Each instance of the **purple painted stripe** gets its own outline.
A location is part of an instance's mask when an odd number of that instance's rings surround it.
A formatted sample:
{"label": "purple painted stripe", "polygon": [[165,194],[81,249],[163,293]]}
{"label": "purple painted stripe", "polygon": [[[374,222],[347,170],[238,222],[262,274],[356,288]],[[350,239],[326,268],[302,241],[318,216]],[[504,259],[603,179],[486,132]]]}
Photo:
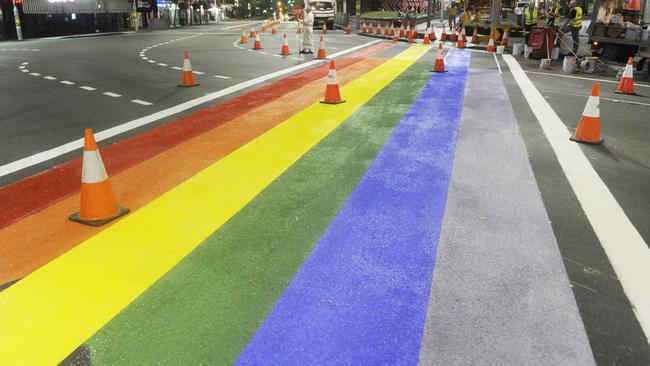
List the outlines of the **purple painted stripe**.
{"label": "purple painted stripe", "polygon": [[[434,75],[408,111],[313,251],[237,361],[237,365],[314,365],[329,364],[378,365],[417,364],[438,240],[451,172],[470,56],[468,51],[450,51],[446,59],[448,73]],[[451,98],[459,103],[445,104]]]}

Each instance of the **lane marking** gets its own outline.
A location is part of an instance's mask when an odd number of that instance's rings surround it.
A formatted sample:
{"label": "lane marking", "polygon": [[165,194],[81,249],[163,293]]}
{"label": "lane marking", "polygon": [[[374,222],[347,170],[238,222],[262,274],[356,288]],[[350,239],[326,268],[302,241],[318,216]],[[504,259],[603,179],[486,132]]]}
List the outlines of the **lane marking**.
{"label": "lane marking", "polygon": [[291,57],[292,60],[296,60],[301,61],[304,59],[296,57]]}
{"label": "lane marking", "polygon": [[170,68],[177,70],[182,70],[182,67],[174,66]]}
{"label": "lane marking", "polygon": [[41,74],[40,73],[32,72],[31,71],[30,75],[35,76],[41,76]]}
{"label": "lane marking", "polygon": [[148,61],[147,59],[147,62],[152,63],[156,63],[156,61],[154,60],[149,59]]}
{"label": "lane marking", "polygon": [[68,80],[64,80],[59,82],[66,85],[74,85],[75,83],[76,82],[66,81]]}
{"label": "lane marking", "polygon": [[22,69],[26,68],[26,66],[24,65],[22,65],[17,68]]}
{"label": "lane marking", "polygon": [[273,54],[274,57],[284,57],[281,55],[277,54]]}
{"label": "lane marking", "polygon": [[578,144],[569,140],[571,134],[565,125],[528,77],[517,61],[510,55],[502,55],[544,132],[556,155],[559,162],[591,225],[610,261],[630,302],[649,343],[650,326],[650,249],[582,151]]}
{"label": "lane marking", "polygon": [[257,52],[260,54],[267,55],[268,53],[261,51]]}
{"label": "lane marking", "polygon": [[52,76],[45,76],[44,78],[48,80],[57,80],[57,78]]}
{"label": "lane marking", "polygon": [[[251,79],[203,96],[177,105],[152,114],[118,125],[95,134],[96,141],[101,141],[110,138],[137,128],[174,115],[205,103],[237,92],[265,82],[294,72],[300,70],[325,63],[325,61],[319,60],[312,60]],[[83,137],[45,151],[40,152],[4,165],[0,166],[0,177],[52,159],[72,151],[79,149],[83,146]],[[382,40],[373,40],[363,44],[332,54],[329,58],[336,58],[372,45],[382,42]]]}
{"label": "lane marking", "polygon": [[493,56],[498,69],[499,73],[502,74],[502,70],[499,63],[498,59],[495,52],[494,54],[493,52]]}
{"label": "lane marking", "polygon": [[121,95],[116,93],[110,92],[103,92],[102,94],[110,97],[117,98],[123,96]]}
{"label": "lane marking", "polygon": [[228,26],[230,27],[225,27],[222,29],[227,30],[228,30],[236,28],[240,28],[252,25],[258,24],[262,23],[258,21],[259,22],[251,22],[238,25]]}
{"label": "lane marking", "polygon": [[[616,99],[608,98],[600,96],[599,99],[602,100],[609,101],[613,103],[619,103],[650,107],[650,103],[644,103],[621,99]],[[587,100],[589,97],[589,95],[580,94],[574,93],[570,93],[552,90],[545,89],[541,89],[540,91],[546,93],[565,95],[578,97]]]}
{"label": "lane marking", "polygon": [[215,78],[226,79],[231,79],[231,77],[219,75],[214,75]]}
{"label": "lane marking", "polygon": [[157,63],[157,65],[165,67],[169,65],[166,64],[164,63]]}
{"label": "lane marking", "polygon": [[153,103],[148,102],[137,99],[133,99],[135,100],[131,100],[131,102],[142,105],[148,106],[153,104]]}
{"label": "lane marking", "polygon": [[30,63],[28,62],[22,62],[21,65],[27,65]]}
{"label": "lane marking", "polygon": [[198,71],[193,71],[194,74],[202,75],[206,73]]}
{"label": "lane marking", "polygon": [[30,70],[26,69],[22,69],[19,71],[26,73],[30,72]]}
{"label": "lane marking", "polygon": [[[348,102],[335,106],[315,103],[212,165],[168,192],[77,246],[0,293],[0,359],[11,365],[34,365],[57,364],[114,317],[248,203],[307,152],[338,127],[351,115],[427,52],[425,47],[413,46],[341,88]],[[304,121],[319,121],[318,126]]]}
{"label": "lane marking", "polygon": [[82,86],[79,88],[89,91],[93,91],[98,89],[88,86]]}
{"label": "lane marking", "polygon": [[[532,74],[549,76],[566,78],[584,80],[595,82],[595,81],[609,83],[619,84],[619,81],[603,79],[599,78],[591,78],[575,76],[558,74],[547,73],[543,72],[529,71],[524,71],[525,73]],[[634,87],[641,87],[650,88],[650,85],[644,84],[634,83]]]}

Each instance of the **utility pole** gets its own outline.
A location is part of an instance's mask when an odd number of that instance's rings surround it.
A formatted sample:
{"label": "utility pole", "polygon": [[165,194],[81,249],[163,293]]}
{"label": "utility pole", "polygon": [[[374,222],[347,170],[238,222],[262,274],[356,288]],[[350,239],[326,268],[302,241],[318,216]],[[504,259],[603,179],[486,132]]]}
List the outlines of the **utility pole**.
{"label": "utility pole", "polygon": [[501,0],[492,0],[491,3],[491,31],[493,35],[496,28],[500,21]]}
{"label": "utility pole", "polygon": [[430,28],[431,26],[431,15],[432,9],[433,3],[432,5],[433,0],[428,0],[427,5],[427,28]]}
{"label": "utility pole", "polygon": [[13,8],[16,32],[18,41],[23,40],[22,30],[21,26],[21,22],[18,9],[16,5],[16,0],[12,0]]}

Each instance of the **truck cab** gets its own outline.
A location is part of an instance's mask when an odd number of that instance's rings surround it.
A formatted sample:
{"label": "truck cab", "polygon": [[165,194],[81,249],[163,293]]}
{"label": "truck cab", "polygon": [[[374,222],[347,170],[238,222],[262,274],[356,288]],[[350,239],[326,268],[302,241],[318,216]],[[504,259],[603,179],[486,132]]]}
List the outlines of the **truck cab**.
{"label": "truck cab", "polygon": [[336,1],[334,0],[310,0],[308,3],[314,15],[314,28],[318,29],[322,28],[323,24],[326,24],[328,29],[333,29],[334,20],[337,8]]}

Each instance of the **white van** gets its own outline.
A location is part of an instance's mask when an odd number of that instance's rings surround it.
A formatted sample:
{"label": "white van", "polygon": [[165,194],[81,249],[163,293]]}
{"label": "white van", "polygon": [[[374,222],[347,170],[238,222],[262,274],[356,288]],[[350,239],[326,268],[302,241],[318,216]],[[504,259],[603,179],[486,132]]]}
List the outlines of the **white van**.
{"label": "white van", "polygon": [[326,23],[328,29],[333,29],[334,20],[337,8],[336,1],[334,0],[309,0],[308,4],[311,8],[314,15],[314,29],[322,29],[323,23]]}

